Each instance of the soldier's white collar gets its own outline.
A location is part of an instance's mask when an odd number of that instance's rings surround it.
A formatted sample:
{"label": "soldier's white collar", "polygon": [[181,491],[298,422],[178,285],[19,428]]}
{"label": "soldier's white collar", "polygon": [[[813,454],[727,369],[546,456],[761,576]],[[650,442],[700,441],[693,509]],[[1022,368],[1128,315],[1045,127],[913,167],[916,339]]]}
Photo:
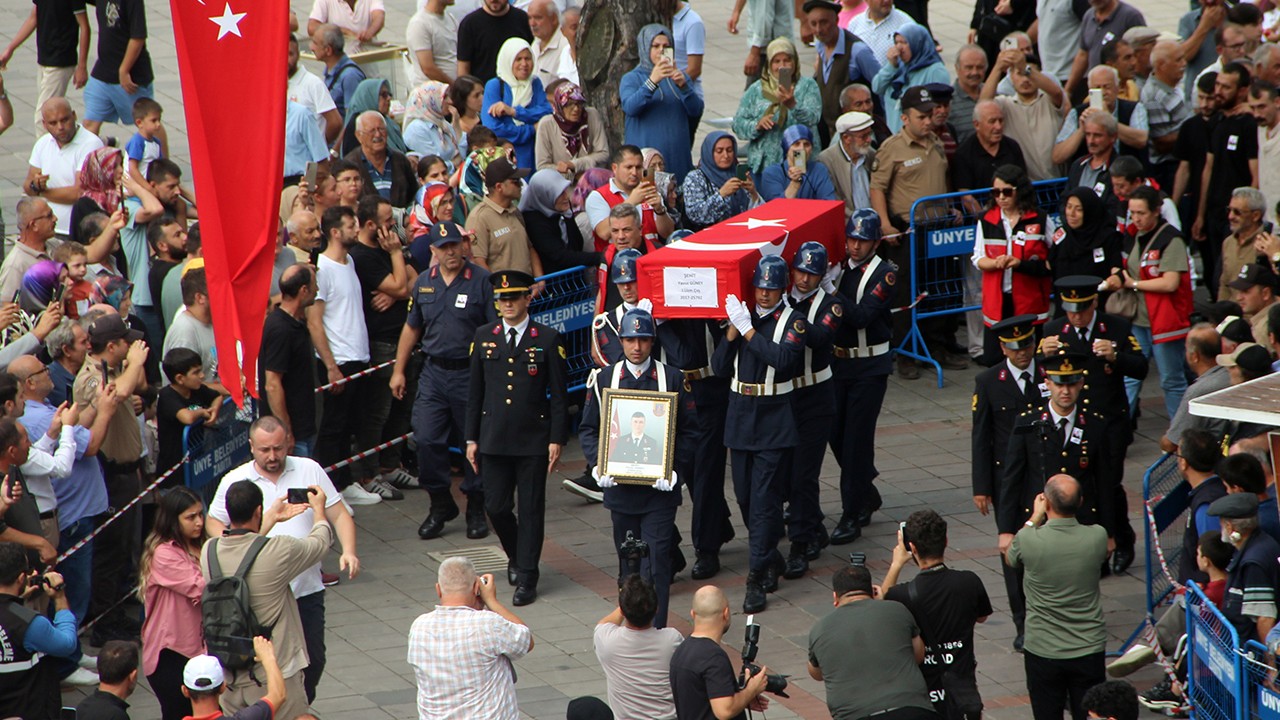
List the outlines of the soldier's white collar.
{"label": "soldier's white collar", "polygon": [[624,359],[624,362],[627,370],[631,373],[633,377],[639,377],[648,370],[652,362],[652,358],[648,358],[641,364],[635,364],[628,360]]}

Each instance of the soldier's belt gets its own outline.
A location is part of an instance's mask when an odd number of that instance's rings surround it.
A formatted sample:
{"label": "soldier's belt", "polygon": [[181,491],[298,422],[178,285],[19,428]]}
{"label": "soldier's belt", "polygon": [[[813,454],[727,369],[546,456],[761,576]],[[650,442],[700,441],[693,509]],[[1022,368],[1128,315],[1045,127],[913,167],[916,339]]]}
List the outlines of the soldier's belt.
{"label": "soldier's belt", "polygon": [[704,379],[713,376],[714,372],[710,366],[690,370],[686,370],[682,371],[686,380],[693,381]]}
{"label": "soldier's belt", "polygon": [[757,384],[741,383],[735,379],[731,381],[731,390],[745,396],[751,397],[762,396],[774,396],[788,393],[793,390],[793,381],[787,381],[782,383],[772,384]]}
{"label": "soldier's belt", "polygon": [[832,378],[832,371],[829,366],[815,373],[811,373],[795,378],[791,381],[793,385],[794,389],[798,389],[818,384]]}
{"label": "soldier's belt", "polygon": [[845,359],[853,359],[874,357],[886,354],[891,350],[889,342],[884,342],[866,348],[852,347],[848,348],[836,346],[832,348],[832,353],[834,357]]}

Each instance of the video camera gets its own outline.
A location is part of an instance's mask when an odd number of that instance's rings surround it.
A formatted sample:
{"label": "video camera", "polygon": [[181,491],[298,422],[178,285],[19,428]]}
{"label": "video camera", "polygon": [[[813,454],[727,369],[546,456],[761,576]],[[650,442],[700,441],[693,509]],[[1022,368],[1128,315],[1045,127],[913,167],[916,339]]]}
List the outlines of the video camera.
{"label": "video camera", "polygon": [[627,574],[639,574],[642,560],[649,557],[650,549],[647,543],[635,537],[631,531],[627,531],[625,539],[618,548],[620,557],[627,565]]}
{"label": "video camera", "polygon": [[[738,680],[739,689],[744,688],[749,680],[762,671],[761,667],[754,662],[757,656],[760,631],[760,626],[754,622],[754,615],[748,615],[745,630],[745,642],[741,653],[742,657],[742,665]],[[766,677],[765,691],[784,698],[789,698],[785,691],[788,684],[788,676],[770,672]]]}

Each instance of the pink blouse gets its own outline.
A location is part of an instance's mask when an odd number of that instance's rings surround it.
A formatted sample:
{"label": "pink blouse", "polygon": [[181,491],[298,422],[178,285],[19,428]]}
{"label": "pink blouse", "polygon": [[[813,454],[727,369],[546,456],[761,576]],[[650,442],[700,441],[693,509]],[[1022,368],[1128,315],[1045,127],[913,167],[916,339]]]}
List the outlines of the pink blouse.
{"label": "pink blouse", "polygon": [[203,654],[205,650],[202,631],[201,598],[206,584],[197,559],[175,543],[166,543],[157,547],[153,556],[145,593],[145,618],[141,632],[144,674],[149,675],[155,672],[161,650],[168,648],[188,658]]}

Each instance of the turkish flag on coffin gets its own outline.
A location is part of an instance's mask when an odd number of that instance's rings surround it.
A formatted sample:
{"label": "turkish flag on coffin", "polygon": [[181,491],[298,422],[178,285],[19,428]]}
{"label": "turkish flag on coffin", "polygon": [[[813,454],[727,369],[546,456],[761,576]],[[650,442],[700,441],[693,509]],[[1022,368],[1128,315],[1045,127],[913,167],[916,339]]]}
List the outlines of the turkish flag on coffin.
{"label": "turkish flag on coffin", "polygon": [[285,66],[289,8],[287,0],[170,0],[190,150],[221,380],[237,404],[243,405],[242,375],[249,393],[257,397],[257,364],[276,244],[279,200],[282,187],[286,87]]}
{"label": "turkish flag on coffin", "polygon": [[763,255],[779,255],[790,262],[800,245],[809,241],[821,242],[827,249],[830,261],[835,262],[844,258],[844,204],[838,201],[790,199],[776,199],[642,256],[638,261],[638,289],[641,297],[652,301],[656,318],[725,318],[723,303],[726,295],[732,293],[751,304],[754,297],[751,281],[757,263]]}

